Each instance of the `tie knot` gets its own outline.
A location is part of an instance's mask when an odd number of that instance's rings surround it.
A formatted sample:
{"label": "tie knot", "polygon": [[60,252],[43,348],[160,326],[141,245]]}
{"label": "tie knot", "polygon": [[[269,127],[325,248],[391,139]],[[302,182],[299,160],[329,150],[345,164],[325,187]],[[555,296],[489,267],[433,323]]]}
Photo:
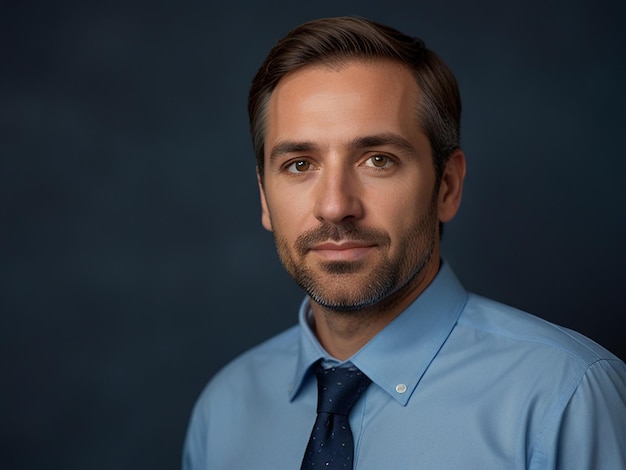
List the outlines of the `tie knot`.
{"label": "tie knot", "polygon": [[348,416],[352,408],[358,399],[371,382],[370,379],[355,367],[347,368],[335,368],[323,369],[319,362],[314,370],[318,381],[318,401],[317,412],[331,413],[339,415]]}

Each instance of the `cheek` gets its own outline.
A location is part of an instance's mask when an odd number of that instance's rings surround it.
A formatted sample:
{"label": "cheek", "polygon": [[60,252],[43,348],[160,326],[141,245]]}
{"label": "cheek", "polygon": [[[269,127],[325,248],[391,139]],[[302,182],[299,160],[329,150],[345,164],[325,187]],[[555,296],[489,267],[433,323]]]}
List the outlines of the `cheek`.
{"label": "cheek", "polygon": [[267,205],[269,216],[271,220],[273,231],[279,233],[281,237],[290,239],[296,237],[307,228],[306,221],[308,219],[306,207],[303,203],[302,198],[295,195],[289,195],[285,197],[277,198],[272,198],[270,193],[267,199]]}
{"label": "cheek", "polygon": [[371,200],[372,207],[381,209],[376,209],[381,216],[390,220],[395,220],[397,224],[408,226],[412,226],[416,219],[421,219],[429,210],[432,204],[433,197],[432,190],[428,185],[419,185],[414,182],[410,184],[400,184],[387,188],[387,190],[379,192],[377,198]]}
{"label": "cheek", "polygon": [[418,194],[414,191],[404,193],[401,197],[381,208],[377,223],[389,233],[393,244],[400,246],[410,240],[423,237],[427,232],[424,231],[426,227],[431,227],[434,222],[434,218],[432,212],[433,206],[431,193]]}

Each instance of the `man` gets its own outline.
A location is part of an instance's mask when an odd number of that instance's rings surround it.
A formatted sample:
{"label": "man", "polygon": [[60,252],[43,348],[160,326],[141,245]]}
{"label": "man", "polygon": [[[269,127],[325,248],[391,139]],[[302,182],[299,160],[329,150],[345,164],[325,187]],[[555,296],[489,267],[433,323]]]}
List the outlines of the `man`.
{"label": "man", "polygon": [[273,232],[281,262],[308,295],[300,310],[299,325],[240,356],[211,380],[195,407],[186,439],[183,467],[187,469],[292,469],[303,468],[408,469],[626,469],[626,365],[585,337],[504,305],[467,293],[440,256],[441,225],[453,218],[460,204],[466,161],[459,144],[460,100],[456,81],[446,65],[420,41],[378,24],[354,17],[317,20],[298,27],[274,47],[253,81],[249,101],[251,129],[257,160],[263,227]]}

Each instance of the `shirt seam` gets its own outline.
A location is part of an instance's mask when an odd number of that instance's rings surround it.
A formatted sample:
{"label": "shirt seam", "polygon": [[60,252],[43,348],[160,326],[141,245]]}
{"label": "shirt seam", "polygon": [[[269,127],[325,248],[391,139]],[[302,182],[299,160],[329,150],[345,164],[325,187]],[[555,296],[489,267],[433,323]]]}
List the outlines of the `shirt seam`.
{"label": "shirt seam", "polygon": [[579,354],[566,347],[561,345],[557,342],[535,338],[531,336],[526,336],[516,335],[495,329],[487,328],[483,326],[479,326],[460,318],[457,323],[466,326],[475,330],[505,338],[515,341],[542,345],[557,350],[562,351],[575,360],[586,367],[589,367],[599,361],[604,360],[612,360],[612,358],[601,356],[595,351],[564,329],[558,327],[548,322],[545,323],[551,326],[556,330],[566,335],[578,344],[583,347],[585,351],[589,353],[595,358],[591,361],[587,360]]}
{"label": "shirt seam", "polygon": [[564,412],[579,388],[584,378],[592,367],[599,363],[617,361],[610,358],[606,359],[600,357],[581,370],[582,373],[571,381],[570,386],[571,390],[568,397],[565,391],[561,394],[560,399],[556,401],[553,406],[553,411],[545,418],[545,422],[540,431],[539,431],[535,440],[531,446],[531,455],[529,459],[529,463],[532,463],[534,454],[536,453],[544,457],[549,455],[541,450],[541,442],[550,424],[556,419],[561,419]]}

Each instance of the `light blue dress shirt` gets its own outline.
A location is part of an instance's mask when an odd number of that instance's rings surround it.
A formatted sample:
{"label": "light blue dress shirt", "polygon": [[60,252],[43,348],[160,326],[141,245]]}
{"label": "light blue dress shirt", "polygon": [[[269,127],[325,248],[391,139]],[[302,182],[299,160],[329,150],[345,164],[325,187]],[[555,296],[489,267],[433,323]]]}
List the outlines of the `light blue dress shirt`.
{"label": "light blue dress shirt", "polygon": [[[350,417],[355,445],[355,470],[462,469],[516,469],[611,470],[626,469],[626,367],[623,362],[584,336],[512,308],[466,292],[445,262],[434,281],[410,306],[348,361],[368,375],[373,382],[356,404]],[[202,393],[194,409],[186,439],[183,460],[183,470],[298,470],[316,415],[317,386],[309,368],[318,358],[339,365],[318,343],[308,324],[309,306],[306,300],[301,307],[299,325],[243,354],[217,374]]]}

